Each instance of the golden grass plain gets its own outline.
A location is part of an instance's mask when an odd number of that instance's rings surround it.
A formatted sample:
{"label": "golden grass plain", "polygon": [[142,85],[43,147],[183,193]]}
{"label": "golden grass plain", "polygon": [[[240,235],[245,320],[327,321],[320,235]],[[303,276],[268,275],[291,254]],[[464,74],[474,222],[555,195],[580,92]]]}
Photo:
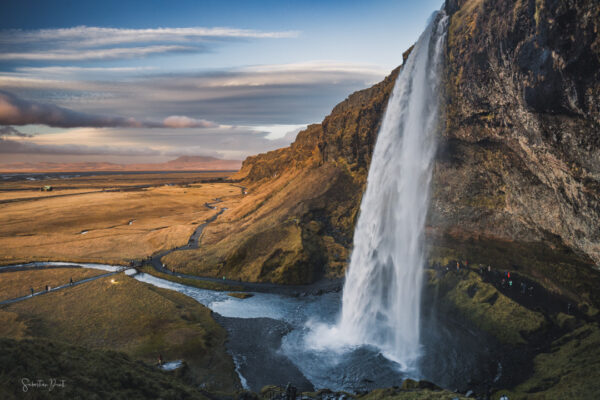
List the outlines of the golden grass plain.
{"label": "golden grass plain", "polygon": [[[30,200],[16,201],[0,204],[0,213],[2,220],[0,227],[0,265],[34,261],[62,261],[125,264],[134,259],[142,259],[154,253],[186,244],[196,227],[218,212],[205,206],[220,197],[226,204],[233,204],[242,197],[240,188],[228,183],[192,183],[207,177],[203,174],[156,174],[162,183],[166,176],[174,175],[178,179],[183,179],[180,175],[187,175],[186,181],[171,185],[152,186],[148,188],[106,192],[100,191],[84,194],[65,192],[66,196],[46,197],[48,192],[24,190],[23,194],[31,196],[35,193],[41,196],[34,201]],[[135,181],[130,175],[123,178],[128,184],[143,185],[157,180],[145,175],[135,175]],[[106,177],[103,182],[97,176],[90,180],[95,185],[109,184],[118,178]],[[0,187],[0,196],[16,196],[16,191],[2,192]],[[60,194],[63,190],[56,190],[51,193]],[[22,182],[26,187],[31,182]]]}

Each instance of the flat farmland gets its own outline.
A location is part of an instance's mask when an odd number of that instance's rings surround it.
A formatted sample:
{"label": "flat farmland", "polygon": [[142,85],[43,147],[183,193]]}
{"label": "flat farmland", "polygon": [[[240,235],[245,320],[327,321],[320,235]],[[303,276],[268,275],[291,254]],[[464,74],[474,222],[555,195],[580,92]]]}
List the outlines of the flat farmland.
{"label": "flat farmland", "polygon": [[[193,183],[212,178],[205,173],[197,174],[180,173],[174,174],[145,174],[110,176],[91,176],[87,183],[78,180],[81,189],[56,189],[51,192],[34,191],[29,188],[31,181],[11,182],[6,183],[20,186],[3,192],[0,187],[0,265],[33,261],[64,261],[124,264],[133,259],[140,259],[157,252],[186,244],[196,227],[219,211],[205,206],[218,198],[232,204],[242,198],[240,188],[228,183]],[[113,191],[93,190],[88,189],[119,186],[123,189]],[[35,181],[38,187],[42,181]]]}

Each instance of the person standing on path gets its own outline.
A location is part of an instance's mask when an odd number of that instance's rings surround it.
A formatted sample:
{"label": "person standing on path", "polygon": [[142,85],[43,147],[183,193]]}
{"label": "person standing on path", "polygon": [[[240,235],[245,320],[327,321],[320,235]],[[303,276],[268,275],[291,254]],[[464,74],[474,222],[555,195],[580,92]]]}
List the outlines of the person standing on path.
{"label": "person standing on path", "polygon": [[30,289],[31,293],[31,297],[33,297],[34,293],[34,290],[32,286]]}

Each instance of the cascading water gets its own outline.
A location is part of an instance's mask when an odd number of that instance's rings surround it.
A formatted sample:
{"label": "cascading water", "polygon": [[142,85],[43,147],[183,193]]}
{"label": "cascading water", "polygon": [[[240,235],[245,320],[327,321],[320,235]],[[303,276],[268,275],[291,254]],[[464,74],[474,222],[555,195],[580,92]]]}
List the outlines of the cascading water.
{"label": "cascading water", "polygon": [[344,289],[342,312],[339,329],[349,336],[350,342],[369,344],[379,347],[386,356],[409,370],[418,358],[420,345],[419,323],[424,256],[423,241],[424,228],[429,202],[429,189],[438,128],[438,108],[440,93],[440,76],[443,57],[447,17],[440,11],[432,20],[416,44],[398,77],[383,120],[374,151],[366,188],[354,237],[354,247]]}
{"label": "cascading water", "polygon": [[368,176],[367,187],[361,204],[360,213],[354,236],[354,247],[344,288],[341,318],[334,328],[315,330],[312,341],[329,341],[323,347],[366,344],[378,347],[386,357],[398,363],[407,371],[414,367],[420,351],[420,310],[424,255],[423,241],[425,221],[429,202],[429,190],[438,129],[438,106],[440,94],[440,77],[448,17],[441,10],[433,18],[416,44],[398,77],[379,132]]}

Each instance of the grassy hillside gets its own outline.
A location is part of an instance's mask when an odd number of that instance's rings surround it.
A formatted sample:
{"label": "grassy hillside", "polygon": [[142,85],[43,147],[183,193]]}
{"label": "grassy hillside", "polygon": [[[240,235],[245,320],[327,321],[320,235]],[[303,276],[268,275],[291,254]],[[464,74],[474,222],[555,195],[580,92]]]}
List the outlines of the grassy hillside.
{"label": "grassy hillside", "polygon": [[225,351],[226,332],[212,319],[210,310],[188,297],[173,291],[157,288],[137,281],[123,274],[119,274],[56,292],[52,292],[3,307],[0,311],[0,336],[18,339],[29,338],[41,338],[96,349],[120,351],[128,354],[131,358],[153,364],[157,362],[160,354],[165,361],[184,360],[189,367],[187,377],[192,382],[216,389],[236,389],[239,384],[231,358]]}

